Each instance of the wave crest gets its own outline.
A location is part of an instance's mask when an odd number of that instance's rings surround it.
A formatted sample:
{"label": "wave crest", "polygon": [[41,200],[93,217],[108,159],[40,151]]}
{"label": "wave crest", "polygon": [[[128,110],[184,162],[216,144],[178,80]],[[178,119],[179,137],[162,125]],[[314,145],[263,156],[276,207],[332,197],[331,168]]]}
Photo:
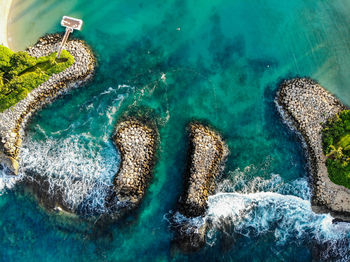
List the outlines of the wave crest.
{"label": "wave crest", "polygon": [[44,141],[36,141],[29,138],[25,141],[20,157],[20,172],[28,178],[38,181],[43,179],[48,182],[48,193],[51,195],[60,194],[64,205],[71,211],[88,210],[100,213],[106,212],[105,207],[105,199],[109,189],[112,185],[112,179],[118,169],[120,160],[118,154],[111,144],[104,148],[106,145],[100,144],[87,134],[83,134],[78,136],[74,136],[64,139],[55,139],[49,138]]}
{"label": "wave crest", "polygon": [[230,172],[227,178],[221,181],[218,185],[217,192],[224,193],[231,192],[235,192],[245,194],[261,192],[274,192],[279,193],[285,195],[292,195],[297,196],[305,200],[311,200],[311,192],[306,178],[299,178],[290,182],[286,182],[282,179],[280,175],[276,174],[271,174],[270,178],[265,178],[258,176],[251,176],[251,170],[256,168],[253,166],[248,166],[242,170],[238,168],[234,171]]}
{"label": "wave crest", "polygon": [[350,223],[333,223],[333,217],[329,214],[317,214],[312,211],[310,199],[311,193],[306,178],[300,178],[290,182],[286,182],[278,175],[272,174],[270,178],[265,179],[260,177],[247,178],[246,174],[250,169],[242,171],[237,169],[226,179],[221,182],[218,187],[219,192],[208,199],[208,211],[205,219],[209,225],[207,244],[212,245],[216,242],[217,231],[233,237],[237,234],[250,238],[264,237],[268,235],[274,237],[276,245],[288,245],[292,243],[299,245],[314,245],[320,259],[327,260],[348,261],[350,257]]}

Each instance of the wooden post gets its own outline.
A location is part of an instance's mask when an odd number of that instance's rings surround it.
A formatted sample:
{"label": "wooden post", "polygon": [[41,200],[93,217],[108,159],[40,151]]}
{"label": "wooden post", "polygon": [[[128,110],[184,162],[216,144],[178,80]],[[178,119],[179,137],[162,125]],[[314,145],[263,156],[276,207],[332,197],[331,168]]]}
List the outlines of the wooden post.
{"label": "wooden post", "polygon": [[59,58],[63,48],[68,38],[70,33],[73,32],[73,29],[68,27],[66,27],[66,30],[63,38],[57,53],[57,58]]}

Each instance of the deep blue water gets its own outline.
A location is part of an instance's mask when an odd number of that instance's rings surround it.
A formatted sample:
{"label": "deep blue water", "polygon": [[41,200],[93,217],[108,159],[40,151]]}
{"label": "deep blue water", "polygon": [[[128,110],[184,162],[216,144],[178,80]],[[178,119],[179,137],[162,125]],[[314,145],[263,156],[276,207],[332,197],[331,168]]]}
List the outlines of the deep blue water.
{"label": "deep blue water", "polygon": [[[119,167],[119,154],[110,141],[116,121],[125,112],[144,107],[149,108],[159,124],[160,140],[159,156],[151,185],[139,209],[121,221],[111,224],[95,224],[83,219],[46,212],[29,193],[8,178],[3,177],[3,188],[0,200],[0,252],[2,261],[260,261],[311,261],[319,252],[324,259],[349,260],[349,226],[345,224],[332,225],[332,216],[312,213],[310,205],[310,189],[307,183],[306,161],[299,140],[281,121],[273,101],[279,83],[282,79],[297,76],[308,76],[315,79],[349,105],[350,30],[349,25],[350,1],[313,1],[309,0],[281,1],[274,0],[220,1],[89,1],[15,0],[9,26],[13,49],[20,50],[33,43],[43,34],[63,31],[59,24],[62,15],[76,16],[84,20],[83,30],[73,35],[85,40],[95,52],[98,60],[96,75],[92,82],[62,97],[36,115],[30,123],[21,156],[21,173],[26,176],[30,170],[49,178],[50,183],[64,190],[65,200],[74,208],[89,198],[91,207],[103,213],[103,203],[106,191]],[[206,246],[196,253],[184,254],[172,245],[173,234],[167,218],[174,209],[183,188],[183,175],[186,163],[186,125],[192,118],[207,121],[222,133],[230,149],[230,154],[217,194],[210,198],[207,218],[213,226],[208,233]]]}

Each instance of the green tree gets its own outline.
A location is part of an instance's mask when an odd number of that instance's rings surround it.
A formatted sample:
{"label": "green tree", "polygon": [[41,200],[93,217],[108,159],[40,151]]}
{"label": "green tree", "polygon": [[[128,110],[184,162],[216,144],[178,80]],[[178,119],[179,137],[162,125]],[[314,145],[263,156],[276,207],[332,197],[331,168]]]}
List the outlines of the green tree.
{"label": "green tree", "polygon": [[36,58],[32,57],[27,53],[22,51],[15,53],[6,47],[0,45],[0,112],[14,105],[18,102],[26,97],[29,92],[44,82],[48,80],[51,75],[61,72],[70,66],[74,63],[74,58],[64,49],[60,59],[56,59],[56,53],[53,53],[47,56]]}
{"label": "green tree", "polygon": [[323,141],[323,149],[325,154],[327,158],[326,163],[328,169],[328,173],[331,180],[335,183],[350,188],[350,121],[350,110],[345,110],[340,112],[335,118],[329,119],[322,132]]}
{"label": "green tree", "polygon": [[329,146],[330,152],[326,155],[328,158],[333,157],[336,159],[341,160],[343,157],[344,156],[342,147],[340,147],[340,146],[336,148],[334,145],[331,145]]}

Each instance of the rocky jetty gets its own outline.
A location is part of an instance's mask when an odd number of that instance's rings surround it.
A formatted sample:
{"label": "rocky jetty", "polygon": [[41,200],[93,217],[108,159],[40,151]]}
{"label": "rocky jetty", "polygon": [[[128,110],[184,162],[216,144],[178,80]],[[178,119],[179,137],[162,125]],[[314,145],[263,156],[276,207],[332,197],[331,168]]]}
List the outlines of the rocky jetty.
{"label": "rocky jetty", "polygon": [[109,201],[116,210],[114,212],[123,213],[120,209],[130,210],[138,206],[144,195],[152,176],[152,170],[155,162],[158,137],[158,133],[156,127],[149,123],[145,123],[136,119],[130,119],[119,122],[116,128],[116,132],[114,139],[116,145],[120,151],[121,155],[121,165],[119,170],[114,179],[113,197]]}
{"label": "rocky jetty", "polygon": [[205,215],[208,206],[207,201],[209,196],[215,193],[216,185],[216,181],[220,173],[223,169],[225,161],[229,152],[227,147],[221,136],[215,131],[209,127],[196,122],[189,125],[189,137],[190,141],[189,150],[189,158],[188,169],[185,175],[185,189],[179,201],[180,207],[179,209],[180,213],[176,213],[172,220],[172,223],[176,229],[175,241],[182,250],[187,252],[199,250],[204,244],[207,225],[200,217]]}
{"label": "rocky jetty", "polygon": [[216,184],[214,184],[222,168],[222,165],[228,154],[228,149],[220,135],[210,128],[199,123],[192,123],[189,128],[190,130],[190,144],[189,153],[190,161],[187,176],[186,174],[185,190],[183,195],[180,200],[181,204],[181,210],[184,215],[188,217],[195,217],[204,215],[207,208],[207,203],[208,197],[214,193]]}
{"label": "rocky jetty", "polygon": [[[26,124],[32,115],[44,105],[49,103],[59,95],[65,92],[69,89],[80,85],[92,77],[95,66],[95,59],[89,47],[82,40],[71,40],[66,43],[65,48],[74,58],[75,62],[67,69],[57,74],[52,75],[47,81],[29,93],[27,97],[0,114],[0,162],[5,165],[11,173],[17,174],[18,170],[18,157]],[[58,33],[54,35],[48,35],[42,38],[33,46],[27,49],[28,54],[35,57],[45,56],[56,51],[62,38]]]}
{"label": "rocky jetty", "polygon": [[315,212],[330,212],[334,217],[349,221],[350,219],[350,190],[340,185],[335,184],[329,179],[327,168],[325,164],[326,158],[323,152],[322,143],[322,132],[323,126],[329,118],[333,117],[341,111],[347,108],[342,103],[313,80],[305,78],[297,78],[282,82],[275,101],[280,113],[287,124],[295,131],[299,134],[305,147],[312,177],[310,179],[313,191],[312,200],[312,207]]}

